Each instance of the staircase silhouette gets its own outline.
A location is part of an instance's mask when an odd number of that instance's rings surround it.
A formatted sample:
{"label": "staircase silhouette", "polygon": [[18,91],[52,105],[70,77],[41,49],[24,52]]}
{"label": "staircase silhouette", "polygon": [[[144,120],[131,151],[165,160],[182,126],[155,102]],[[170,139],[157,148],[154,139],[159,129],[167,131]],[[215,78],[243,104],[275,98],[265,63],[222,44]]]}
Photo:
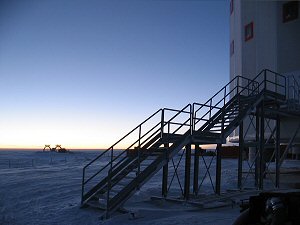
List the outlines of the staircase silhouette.
{"label": "staircase silhouette", "polygon": [[233,79],[204,104],[197,103],[189,104],[179,110],[166,108],[160,109],[131,131],[109,148],[94,159],[83,168],[82,191],[82,196],[81,205],[94,207],[105,210],[107,217],[120,208],[133,194],[165,165],[173,157],[188,144],[219,144],[226,143],[226,139],[246,116],[250,114],[256,106],[262,102],[283,105],[287,99],[287,90],[286,77],[269,70],[264,70],[252,80],[244,77],[238,76]]}

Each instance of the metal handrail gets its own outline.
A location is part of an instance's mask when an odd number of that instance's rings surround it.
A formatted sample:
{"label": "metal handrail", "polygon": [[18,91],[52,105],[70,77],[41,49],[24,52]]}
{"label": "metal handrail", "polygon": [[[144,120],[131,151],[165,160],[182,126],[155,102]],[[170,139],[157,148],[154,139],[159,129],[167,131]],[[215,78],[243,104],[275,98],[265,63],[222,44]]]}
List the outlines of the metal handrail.
{"label": "metal handrail", "polygon": [[[158,114],[163,110],[161,108],[151,115],[136,127],[129,132],[124,136],[116,142],[113,145],[103,152],[98,156],[93,159],[93,160],[83,167],[82,186],[82,200],[83,202],[84,190],[84,186],[101,172],[110,165],[112,169],[112,164],[116,159],[117,158],[113,159],[113,153],[114,147],[127,137],[138,129],[144,124],[152,118]],[[111,152],[111,161],[103,167],[101,168],[90,177],[87,179],[85,179],[85,177],[86,169],[95,162],[104,156],[104,155],[109,152]],[[125,153],[127,151],[125,151],[120,154],[119,155],[119,156]]]}
{"label": "metal handrail", "polygon": [[[83,200],[85,185],[89,182],[101,172],[110,166],[107,177],[107,181],[108,189],[111,187],[112,172],[114,168],[118,167],[126,158],[119,160],[125,154],[134,146],[138,143],[137,153],[138,169],[138,175],[140,171],[141,158],[141,147],[157,134],[161,133],[160,139],[162,138],[164,133],[164,129],[167,125],[168,130],[167,134],[175,134],[183,127],[189,126],[190,128],[187,132],[193,133],[196,124],[201,121],[206,121],[204,125],[209,123],[212,117],[217,114],[212,114],[214,109],[218,111],[223,110],[224,114],[224,107],[228,102],[227,98],[231,95],[244,95],[248,96],[259,93],[264,90],[268,89],[268,84],[275,88],[276,93],[282,87],[286,98],[287,92],[286,78],[282,75],[267,69],[260,72],[255,78],[251,79],[240,76],[237,76],[230,81],[222,88],[203,104],[198,103],[188,104],[180,110],[167,108],[159,109],[145,120],[129,132],[110,147],[83,167],[82,188],[82,202]],[[95,172],[92,176],[85,180],[86,169],[95,162],[104,156],[106,153],[110,153],[110,161],[104,166]],[[138,130],[138,138],[128,147],[118,155],[114,157],[114,148],[126,138]],[[142,126],[159,113],[161,116],[161,121],[157,123],[149,129],[142,135]],[[189,118],[182,122],[176,122],[174,121],[178,116],[184,114],[189,114]],[[176,112],[169,120],[165,121],[165,111]],[[206,110],[199,119],[197,117],[197,112],[204,108]],[[170,125],[178,125],[177,129],[170,133]],[[272,73],[274,77],[275,81],[269,80],[267,72]],[[283,84],[277,83],[280,78],[284,80]],[[240,81],[246,81],[246,85],[243,86]],[[222,131],[224,128],[224,120],[222,123]],[[109,199],[109,189],[107,193],[108,199]],[[260,83],[259,78],[264,78]],[[197,110],[196,106],[200,106]]]}
{"label": "metal handrail", "polygon": [[[168,108],[160,109],[154,113],[145,120],[140,124],[133,129],[106,150],[96,157],[93,160],[83,167],[82,188],[82,202],[85,191],[85,185],[89,182],[105,169],[106,169],[110,166],[107,183],[111,183],[110,179],[112,178],[111,173],[113,169],[120,165],[127,158],[125,157],[120,160],[115,164],[114,163],[128,152],[130,148],[139,143],[139,148],[137,149],[138,153],[138,157],[140,157],[140,150],[141,146],[149,141],[152,137],[156,135],[161,131],[163,131],[163,128],[169,124],[176,122],[172,122],[177,116],[183,113],[191,115],[192,114],[191,107],[190,103],[180,110]],[[165,111],[177,112],[167,121],[161,121],[155,125],[142,135],[141,134],[141,127],[148,121],[152,118],[160,113],[163,115],[164,110]],[[115,146],[117,145],[134,132],[139,130],[139,135],[138,139],[134,141],[131,145],[115,157],[113,155],[113,151]],[[109,152],[111,153],[111,158],[109,162],[98,170],[90,177],[86,180],[85,176],[87,168],[97,161]],[[191,121],[188,125],[188,120],[181,123],[176,123],[176,124],[180,126],[176,131],[178,131],[181,127],[185,126],[191,126]],[[145,140],[141,141],[144,137],[148,137]],[[185,110],[189,107],[189,111]],[[139,163],[140,165],[140,159],[138,158]],[[156,130],[154,129],[159,128]],[[149,137],[146,136],[149,135]]]}
{"label": "metal handrail", "polygon": [[[197,104],[196,102],[192,104],[197,105],[198,105],[202,107],[204,106],[208,107],[212,107],[210,105],[198,103]],[[212,106],[215,108],[219,110],[220,109],[222,108],[220,107]]]}
{"label": "metal handrail", "polygon": [[[246,91],[248,91],[247,97],[254,94],[258,94],[260,92],[260,88],[263,84],[264,89],[267,89],[267,82],[275,86],[275,90],[277,93],[279,87],[284,88],[284,95],[286,99],[286,77],[280,74],[275,72],[268,69],[264,69],[255,77],[251,81],[251,79],[240,76],[236,76],[208,100],[203,104],[193,103],[193,131],[195,131],[195,126],[201,121],[206,121],[207,124],[211,117],[212,110],[216,109],[221,110],[226,103],[226,98],[232,93],[237,92],[235,95],[242,94]],[[212,103],[215,97],[219,95],[223,91],[224,95],[218,102],[213,105]],[[197,118],[196,114],[205,107],[208,108],[207,112],[203,113],[201,118]],[[267,79],[267,71],[275,75],[275,82]],[[240,78],[245,80],[249,83],[245,86],[240,86]],[[227,87],[231,87],[229,86],[236,82],[238,84],[231,88],[231,91],[227,92]],[[278,83],[278,76],[284,80],[284,84]],[[262,75],[263,73],[263,78],[262,82],[257,81]],[[195,105],[201,106],[195,111]],[[223,102],[222,107],[218,107],[221,102]],[[204,119],[204,118],[208,116],[208,119]]]}
{"label": "metal handrail", "polygon": [[[179,110],[166,108],[162,109],[162,113],[163,112],[166,110],[176,112],[178,112],[166,122],[163,119],[163,123],[161,124],[162,128],[161,131],[163,131],[163,127],[167,125],[165,124],[171,123],[172,120],[182,113],[189,113],[191,116],[191,106],[189,103],[188,105],[183,108],[184,109]],[[141,155],[140,152],[141,148],[141,144],[140,142],[141,138],[147,135],[150,131],[154,129],[157,125],[153,127],[147,133],[142,136],[140,136],[138,140],[135,143],[139,142],[139,147],[137,150],[138,155],[137,158],[138,163],[137,167],[138,169],[137,176],[140,172],[140,165],[141,161],[140,159]],[[108,173],[108,184],[111,184],[111,180],[112,178],[111,174],[113,170],[117,165],[113,166],[112,167],[113,160],[111,160],[109,164],[111,165],[111,168]],[[187,112],[185,111],[187,107],[190,107],[190,112]],[[181,125],[181,127],[185,125],[186,123],[185,121],[184,123],[179,125]],[[130,149],[128,148],[127,148],[126,151]],[[108,199],[109,197],[109,192],[108,194]],[[134,144],[131,145],[131,146],[132,147]],[[158,132],[157,130],[155,133]],[[120,155],[123,154],[122,152]],[[174,130],[173,134],[175,132]],[[178,128],[177,130],[179,130]],[[111,185],[110,187],[112,187]]]}
{"label": "metal handrail", "polygon": [[140,124],[129,132],[124,136],[116,142],[106,150],[98,156],[93,159],[93,160],[83,167],[84,170],[86,168],[94,162],[101,157],[115,146],[118,144],[132,133],[136,130],[142,125],[148,121],[150,119],[159,113],[162,109],[159,109]]}
{"label": "metal handrail", "polygon": [[[250,87],[250,84],[257,84],[257,83],[250,79],[241,76],[237,76],[234,78],[229,82],[207,101],[206,103],[202,104],[197,103],[193,103],[193,106],[198,105],[200,105],[199,109],[195,110],[193,114],[194,118],[193,125],[193,132],[196,124],[200,121],[206,116],[209,115],[209,120],[211,117],[212,108],[213,109],[222,109],[226,102],[226,98],[230,95],[236,91],[237,93],[238,94],[243,92],[246,90],[251,90],[253,93],[253,89],[248,87]],[[209,107],[209,110],[204,114],[203,114],[201,118],[197,118],[196,115],[196,113],[202,109],[204,107]],[[213,99],[221,93],[223,90],[224,94],[222,98],[214,105],[212,105]],[[243,79],[247,81],[248,83],[248,85],[244,87],[240,86],[240,79]],[[237,85],[232,88],[231,89],[228,93],[227,91],[227,87],[231,88],[230,87],[230,85],[235,82],[236,81]],[[222,101],[223,103],[222,107],[217,107]],[[241,88],[242,88],[240,91],[238,90]],[[194,109],[196,108],[194,107],[193,107]],[[197,121],[195,120],[196,118],[197,120]]]}
{"label": "metal handrail", "polygon": [[[184,126],[184,124],[185,124],[189,121],[190,121],[190,125],[189,123],[190,128],[190,132],[192,132],[192,114],[193,114],[192,110],[192,106],[191,104],[187,104],[183,109],[178,111],[179,110],[175,110],[177,111],[177,114],[176,114],[164,124],[164,126],[168,124],[169,127],[169,125],[173,119],[174,119],[183,112],[184,113],[188,113],[190,116],[190,118],[183,123],[182,123],[180,127],[179,127],[174,131],[171,133],[174,134]],[[183,111],[185,110],[189,107],[190,109],[190,111],[189,112]],[[165,110],[169,110],[171,109],[165,108],[163,109]],[[179,125],[181,124],[176,124]],[[169,129],[168,132],[169,134]],[[173,109],[172,111],[174,111]],[[163,132],[163,129],[162,130]]]}
{"label": "metal handrail", "polygon": [[[248,78],[243,77],[238,75],[239,76],[236,76],[230,81],[225,85],[216,93],[209,99],[203,104],[206,105],[208,103],[219,94],[224,90],[228,87],[226,86],[228,86],[236,80],[239,80],[240,78],[243,79],[250,81],[254,81]],[[235,88],[240,85],[238,84]],[[198,111],[197,109],[196,113]],[[238,81],[237,83],[239,83]]]}
{"label": "metal handrail", "polygon": [[[291,75],[287,77],[288,79],[288,99],[292,99],[297,101],[299,104],[300,96],[300,86],[298,82],[294,76],[292,75]],[[290,96],[290,91],[292,91],[292,96]],[[292,81],[292,82],[289,81],[293,80]]]}

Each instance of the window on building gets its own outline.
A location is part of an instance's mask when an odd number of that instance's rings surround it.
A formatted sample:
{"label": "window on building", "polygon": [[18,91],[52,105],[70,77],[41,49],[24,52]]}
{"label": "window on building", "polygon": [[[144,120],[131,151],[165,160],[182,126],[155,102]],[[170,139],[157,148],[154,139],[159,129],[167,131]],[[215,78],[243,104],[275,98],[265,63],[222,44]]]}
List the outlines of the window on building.
{"label": "window on building", "polygon": [[253,30],[253,22],[250,23],[245,26],[245,41],[247,41],[253,38],[254,33]]}
{"label": "window on building", "polygon": [[233,8],[234,2],[233,1],[235,0],[231,0],[230,3],[230,14],[234,13],[233,12]]}
{"label": "window on building", "polygon": [[299,4],[299,2],[297,1],[291,1],[284,4],[283,5],[282,11],[283,13],[283,21],[284,23],[287,22],[294,20],[298,18]]}
{"label": "window on building", "polygon": [[234,40],[232,40],[230,44],[230,55],[231,57],[234,53]]}

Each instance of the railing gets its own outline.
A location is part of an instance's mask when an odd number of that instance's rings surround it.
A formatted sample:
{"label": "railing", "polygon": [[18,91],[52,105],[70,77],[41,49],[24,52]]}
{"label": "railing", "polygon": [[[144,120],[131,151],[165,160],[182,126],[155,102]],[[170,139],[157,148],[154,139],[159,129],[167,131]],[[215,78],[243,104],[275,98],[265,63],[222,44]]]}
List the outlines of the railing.
{"label": "railing", "polygon": [[[217,112],[223,108],[230,99],[234,96],[238,94],[245,95],[249,96],[249,95],[257,93],[257,89],[258,83],[250,79],[239,76],[237,76],[229,82],[222,88],[212,97],[203,104],[197,103],[193,103],[193,131],[196,131],[206,123],[211,120],[212,116]],[[246,86],[242,85],[246,82]]]}
{"label": "railing", "polygon": [[[144,136],[148,134],[142,135],[142,128],[148,124],[148,121],[152,126],[153,122],[152,119],[156,120],[160,118],[161,111],[163,110],[159,109],[140,124],[129,132],[110,147],[95,158],[83,168],[82,187],[82,202],[86,187],[89,183],[92,188],[103,176],[102,173],[106,174],[110,170],[116,165],[118,165],[124,161],[126,155],[127,155],[130,148],[135,147],[136,143]],[[133,144],[131,141],[133,137],[137,135],[139,139],[134,138]],[[156,127],[160,125],[160,121],[159,123],[151,127]],[[90,169],[89,174],[86,170]],[[89,178],[87,176],[90,174]],[[106,161],[109,160],[109,163]],[[102,165],[100,164],[102,161]]]}
{"label": "railing", "polygon": [[299,109],[300,99],[300,87],[298,82],[294,76],[292,75],[291,75],[287,77],[287,87],[288,91],[287,92],[288,103],[289,108]]}
{"label": "railing", "polygon": [[[282,95],[286,97],[287,88],[286,87],[286,77],[270,70],[263,70],[253,79],[246,78],[241,76],[237,76],[230,81],[213,96],[209,99],[203,104],[193,103],[193,131],[199,130],[203,125],[211,120],[212,116],[216,114],[220,109],[224,110],[224,107],[229,101],[232,97],[237,95],[244,96],[248,96],[255,95],[259,93],[264,90],[269,90]],[[222,129],[224,129],[224,124],[222,124]]]}
{"label": "railing", "polygon": [[138,171],[136,175],[138,176],[140,172],[141,160],[141,151],[144,150],[144,146],[148,146],[145,148],[151,148],[147,144],[158,135],[161,138],[166,135],[171,134],[183,134],[190,130],[192,125],[192,108],[191,104],[187,104],[183,109],[179,110],[167,108],[160,109],[153,114],[123,137],[109,148],[103,152],[89,163],[83,168],[82,187],[82,202],[83,204],[85,194],[94,186],[104,178],[102,174],[107,175],[107,180],[108,190],[107,194],[109,199],[110,195],[109,190],[112,186],[111,182],[112,176],[112,172],[126,160],[128,155],[134,154],[136,160],[138,164]]}
{"label": "railing", "polygon": [[[192,106],[193,105],[189,104],[184,107],[184,108],[180,110],[165,108],[163,109],[162,116],[164,123],[162,127],[161,133],[170,134],[183,134],[187,132],[192,130]],[[170,115],[168,119],[167,112],[172,113],[176,113],[175,115],[171,116]]]}
{"label": "railing", "polygon": [[259,92],[263,91],[261,90],[266,90],[271,91],[275,93],[279,94],[287,98],[287,81],[286,77],[280,74],[270,70],[266,69],[256,76],[255,81],[256,79],[259,83]]}
{"label": "railing", "polygon": [[[229,82],[207,101],[203,104],[195,103],[186,105],[183,109],[179,110],[166,108],[160,109],[153,114],[123,137],[109,148],[103,152],[89,163],[83,168],[82,189],[82,204],[83,202],[85,193],[89,191],[107,175],[107,184],[108,188],[107,195],[107,200],[109,200],[110,194],[109,192],[112,186],[111,182],[113,174],[112,172],[124,162],[133,151],[135,160],[137,160],[138,168],[137,177],[140,173],[141,157],[145,149],[150,149],[152,144],[151,140],[162,139],[165,135],[176,134],[193,134],[193,132],[199,130],[204,124],[209,122],[215,114],[221,110],[225,110],[225,105],[235,96],[251,96],[268,90],[277,93],[286,98],[287,94],[287,85],[286,77],[272,71],[266,69],[262,71],[253,79],[237,76]],[[298,92],[294,92],[299,100],[299,89]],[[224,120],[222,123],[222,129],[224,129]]]}

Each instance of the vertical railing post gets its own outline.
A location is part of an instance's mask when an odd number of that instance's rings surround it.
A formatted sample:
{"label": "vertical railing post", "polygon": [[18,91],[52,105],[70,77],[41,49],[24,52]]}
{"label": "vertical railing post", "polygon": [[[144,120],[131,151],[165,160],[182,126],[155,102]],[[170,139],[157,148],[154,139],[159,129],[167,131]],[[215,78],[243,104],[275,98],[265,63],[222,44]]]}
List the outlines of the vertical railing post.
{"label": "vertical railing post", "polygon": [[194,106],[190,105],[190,134],[193,135],[193,107]]}
{"label": "vertical railing post", "polygon": [[106,208],[106,218],[110,217],[109,216],[110,201],[110,197],[111,183],[111,176],[113,164],[113,154],[114,150],[112,146],[111,151],[110,167],[108,171],[107,182],[107,191]]}
{"label": "vertical railing post", "polygon": [[224,107],[226,103],[226,85],[225,87],[223,100],[222,113],[222,117],[221,132],[221,136],[223,140],[224,137],[224,130],[225,116],[225,107]]}
{"label": "vertical railing post", "polygon": [[224,126],[225,122],[225,109],[226,108],[222,107],[222,114],[221,129],[221,136],[222,140],[224,137],[224,133],[225,125]]}
{"label": "vertical railing post", "polygon": [[225,88],[224,93],[223,106],[226,104],[226,96],[227,92],[226,89],[226,85]]}
{"label": "vertical railing post", "polygon": [[209,120],[211,118],[212,104],[212,97],[210,100],[210,105],[209,116]]}
{"label": "vertical railing post", "polygon": [[195,105],[193,102],[192,109],[192,134],[193,136],[193,132],[195,131],[195,115],[196,117],[195,112]]}
{"label": "vertical railing post", "polygon": [[161,138],[163,138],[164,128],[164,109],[162,109],[161,116]]}

